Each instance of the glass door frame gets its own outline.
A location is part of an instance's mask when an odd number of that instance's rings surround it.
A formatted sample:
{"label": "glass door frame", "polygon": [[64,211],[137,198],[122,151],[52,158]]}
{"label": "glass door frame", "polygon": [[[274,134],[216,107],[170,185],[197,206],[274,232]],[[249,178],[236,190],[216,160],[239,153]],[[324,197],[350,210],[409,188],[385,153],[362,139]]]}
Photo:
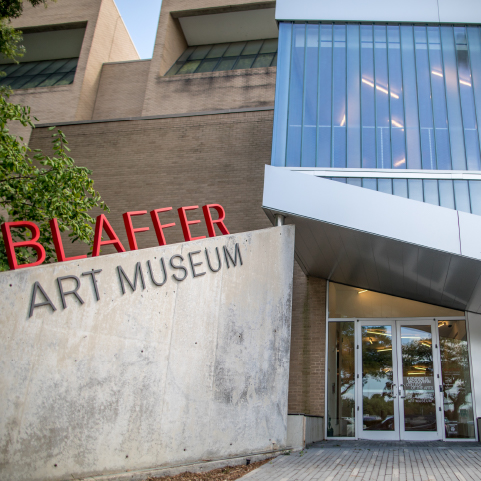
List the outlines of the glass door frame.
{"label": "glass door frame", "polygon": [[[473,374],[473,368],[471,352],[470,325],[467,313],[463,316],[452,316],[412,318],[343,318],[329,318],[328,303],[326,301],[326,320],[325,353],[325,363],[326,367],[324,383],[325,393],[327,393],[328,387],[328,378],[327,374],[328,364],[328,331],[330,322],[354,322],[355,346],[359,345],[358,331],[361,330],[356,328],[357,321],[366,321],[384,323],[387,321],[410,321],[414,324],[419,324],[424,320],[434,321],[435,329],[435,336],[439,347],[438,321],[461,320],[466,322],[468,346],[468,355],[470,366],[470,378],[473,400],[473,413],[475,433],[475,437],[470,439],[465,439],[447,438],[445,434],[443,396],[440,396],[441,404],[442,409],[440,413],[441,417],[441,423],[437,429],[441,429],[441,435],[440,440],[452,442],[478,442],[478,435],[476,405]],[[363,439],[359,436],[357,406],[360,406],[358,401],[359,381],[357,377],[359,370],[357,355],[358,348],[356,349],[355,358],[355,390],[356,407],[355,436],[331,437],[327,436],[327,424],[328,415],[327,396],[325,396],[324,410],[325,414],[324,431],[324,436],[326,440],[354,440]],[[440,348],[435,354],[438,365],[442,384],[442,376],[440,354]]]}

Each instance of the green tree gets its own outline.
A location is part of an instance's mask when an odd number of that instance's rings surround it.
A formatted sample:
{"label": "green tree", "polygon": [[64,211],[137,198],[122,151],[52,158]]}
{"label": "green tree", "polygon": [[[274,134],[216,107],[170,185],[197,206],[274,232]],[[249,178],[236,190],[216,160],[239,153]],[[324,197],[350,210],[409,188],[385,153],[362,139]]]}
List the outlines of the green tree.
{"label": "green tree", "polygon": [[[91,243],[94,232],[92,225],[94,220],[89,213],[94,207],[108,211],[108,208],[94,189],[94,183],[90,176],[92,172],[84,167],[76,166],[74,160],[70,157],[67,139],[61,130],[54,131],[52,136],[53,156],[48,156],[37,150],[33,151],[23,143],[23,138],[10,134],[9,127],[13,122],[19,122],[24,128],[34,127],[29,107],[15,104],[8,101],[11,90],[1,87],[0,92],[0,224],[6,221],[1,211],[7,212],[9,221],[29,220],[37,223],[41,231],[40,243],[45,247],[47,262],[56,259],[52,236],[48,224],[49,219],[57,218],[60,232],[69,231],[72,242],[79,241]],[[14,30],[8,23],[10,18],[18,16],[22,13],[22,2],[18,0],[6,1],[0,0],[0,53],[15,62],[25,49],[20,45],[21,33]],[[27,263],[32,261],[33,251],[26,248],[15,250],[19,263]],[[0,271],[9,269],[3,238],[0,237]],[[26,240],[31,236],[28,230],[16,229],[12,232],[15,241]],[[46,0],[29,0],[32,5],[46,4]]]}

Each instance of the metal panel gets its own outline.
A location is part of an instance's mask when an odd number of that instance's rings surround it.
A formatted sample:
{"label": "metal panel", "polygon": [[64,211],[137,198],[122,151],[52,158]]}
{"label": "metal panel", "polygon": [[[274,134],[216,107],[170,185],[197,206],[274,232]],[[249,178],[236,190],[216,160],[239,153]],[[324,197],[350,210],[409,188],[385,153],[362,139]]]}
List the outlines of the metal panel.
{"label": "metal panel", "polygon": [[382,0],[365,0],[361,2],[357,0],[295,0],[277,0],[276,15],[276,20],[300,20],[317,21],[321,20],[344,21],[384,21],[407,22],[439,22],[437,0],[406,0],[402,2],[397,2]]}
{"label": "metal panel", "polygon": [[[266,166],[263,208],[273,223],[275,212],[287,215],[287,223],[296,225],[296,257],[302,260],[302,268],[306,274],[366,289],[456,309],[481,312],[481,253],[477,244],[481,231],[481,217],[459,212],[459,227],[457,212],[400,198],[391,203],[392,196],[370,191],[368,196],[364,196],[364,189],[306,175]],[[416,231],[406,233],[394,226],[397,221],[407,227]],[[410,208],[413,202],[418,209]],[[461,238],[463,256],[459,243]]]}
{"label": "metal panel", "polygon": [[454,2],[453,0],[438,0],[440,22],[445,23],[456,23],[477,24],[481,23],[481,5],[479,0],[458,0]]}

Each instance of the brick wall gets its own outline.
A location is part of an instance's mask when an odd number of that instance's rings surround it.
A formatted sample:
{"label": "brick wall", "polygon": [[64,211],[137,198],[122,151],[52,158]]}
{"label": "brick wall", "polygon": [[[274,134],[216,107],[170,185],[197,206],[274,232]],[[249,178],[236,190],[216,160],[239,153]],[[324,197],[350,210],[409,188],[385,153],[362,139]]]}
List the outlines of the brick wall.
{"label": "brick wall", "polygon": [[108,63],[103,65],[93,116],[93,119],[107,119],[131,117],[140,117],[142,113],[142,109],[150,63],[150,60],[138,61],[116,63]]}
{"label": "brick wall", "polygon": [[[227,211],[226,224],[232,233],[266,228],[271,226],[261,207],[262,203],[264,165],[270,163],[273,111],[261,111],[148,120],[79,124],[62,127],[68,138],[76,163],[92,169],[96,188],[111,208],[108,218],[127,250],[128,246],[121,214],[128,211],[149,210],[156,208],[220,203]],[[324,415],[325,304],[326,283],[323,279],[307,278],[295,263],[289,396],[289,412]],[[134,227],[150,226],[151,231],[137,234],[139,249],[158,245],[149,216],[133,218]],[[176,227],[164,231],[168,243],[183,242],[183,236],[175,210],[161,216],[163,223],[177,222]],[[36,128],[31,136],[31,148],[49,149],[51,131],[45,128]],[[65,242],[69,255],[88,253],[88,247],[81,243],[73,247]],[[207,235],[203,222],[191,228],[193,236]],[[189,219],[202,218],[201,211],[189,213]],[[109,246],[103,249],[103,254],[114,253],[114,249]]]}

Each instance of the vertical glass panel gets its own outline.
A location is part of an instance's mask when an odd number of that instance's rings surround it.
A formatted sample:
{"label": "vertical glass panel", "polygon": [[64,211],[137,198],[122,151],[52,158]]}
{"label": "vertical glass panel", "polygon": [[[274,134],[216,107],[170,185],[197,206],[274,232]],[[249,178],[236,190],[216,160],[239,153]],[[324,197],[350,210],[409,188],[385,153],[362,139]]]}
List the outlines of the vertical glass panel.
{"label": "vertical glass panel", "polygon": [[390,179],[378,179],[378,191],[383,193],[392,194],[392,180]]}
{"label": "vertical glass panel", "polygon": [[401,49],[400,42],[400,32],[398,26],[387,26],[388,48],[389,75],[390,95],[391,132],[392,152],[392,168],[405,169],[406,163],[404,117],[404,98],[402,86]]}
{"label": "vertical glass panel", "polygon": [[256,55],[258,54],[263,43],[263,41],[261,40],[255,40],[253,41],[249,41],[244,48],[241,55]]}
{"label": "vertical glass panel", "polygon": [[274,117],[274,125],[272,147],[272,164],[276,166],[286,166],[286,160],[287,133],[288,117],[288,110],[289,88],[291,49],[292,23],[282,22],[279,25],[279,63],[277,69],[276,87]]}
{"label": "vertical glass panel", "polygon": [[454,27],[454,31],[459,82],[459,87],[461,102],[465,142],[467,166],[468,170],[479,170],[480,166],[480,156],[475,108],[472,81],[467,42],[466,29],[463,27]]}
{"label": "vertical glass panel", "polygon": [[417,98],[416,79],[416,72],[414,50],[413,31],[413,27],[409,26],[401,26],[401,41],[402,63],[404,93],[405,107],[405,124],[406,134],[407,166],[408,169],[421,169],[421,157]]}
{"label": "vertical glass panel", "polygon": [[369,178],[367,178],[362,180],[362,187],[367,188],[371,190],[377,191],[377,179]]}
{"label": "vertical glass panel", "polygon": [[332,148],[332,163],[333,167],[346,167],[346,71],[346,25],[334,25],[333,29],[334,37],[333,62],[333,95],[332,118],[333,131]]}
{"label": "vertical glass panel", "polygon": [[208,53],[206,57],[207,58],[219,58],[223,56],[229,45],[229,44],[225,43],[227,44],[219,44],[213,45],[211,49]]}
{"label": "vertical glass panel", "polygon": [[[477,120],[481,119],[481,34],[480,36],[481,31],[480,27],[467,27],[469,54],[471,65],[473,85]],[[481,132],[478,128],[478,138],[481,142]]]}
{"label": "vertical glass panel", "polygon": [[419,117],[421,135],[422,169],[436,169],[436,153],[434,141],[433,120],[432,111],[429,61],[427,45],[427,36],[426,27],[414,26],[415,49],[418,93]]}
{"label": "vertical glass panel", "polygon": [[463,134],[463,127],[461,115],[456,59],[453,32],[453,27],[443,26],[441,30],[442,49],[444,65],[446,95],[449,125],[450,142],[451,148],[452,166],[454,170],[466,170],[466,161]]}
{"label": "vertical glass panel", "polygon": [[355,437],[355,397],[354,322],[348,321],[346,322],[332,322],[328,324],[328,371],[327,408],[328,414],[327,437]]}
{"label": "vertical glass panel", "polygon": [[454,187],[455,199],[455,206],[456,210],[471,213],[470,200],[469,193],[468,182],[464,180],[453,180]]}
{"label": "vertical glass panel", "polygon": [[392,318],[431,317],[464,316],[464,312],[425,303],[379,293],[360,288],[329,282],[329,318]]}
{"label": "vertical glass panel", "polygon": [[408,189],[409,199],[415,200],[423,202],[424,200],[423,189],[422,180],[418,179],[408,179]]}
{"label": "vertical glass panel", "polygon": [[435,392],[433,360],[433,351],[431,325],[417,325],[415,326],[400,326],[401,340],[404,401],[404,425],[405,431],[437,431]]}
{"label": "vertical glass panel", "polygon": [[363,413],[363,431],[395,431],[394,423],[393,372],[392,343],[392,329],[390,325],[382,326],[361,326],[362,350],[362,391]]}
{"label": "vertical glass panel", "polygon": [[290,89],[288,127],[287,150],[286,166],[301,166],[301,142],[302,138],[301,131],[303,103],[303,88],[304,72],[305,50],[305,24],[293,24],[293,33],[291,61]]}
{"label": "vertical glass panel", "polygon": [[456,321],[438,321],[442,377],[445,432],[447,438],[475,438],[473,407],[473,401],[471,383],[466,324],[464,320]]}
{"label": "vertical glass panel", "polygon": [[439,186],[440,206],[452,209],[455,209],[454,193],[453,188],[453,182],[450,180],[439,180],[438,182]]}
{"label": "vertical glass panel", "polygon": [[362,179],[360,178],[348,178],[347,180],[347,184],[359,187],[362,187]]}
{"label": "vertical glass panel", "polygon": [[359,42],[359,25],[348,25],[347,28],[347,167],[352,168],[361,168],[361,163],[360,119],[360,73]]}
{"label": "vertical glass panel", "polygon": [[393,179],[393,194],[401,197],[408,198],[408,192],[407,179]]}
{"label": "vertical glass panel", "polygon": [[318,105],[318,141],[317,146],[318,150],[317,161],[317,167],[331,167],[331,144],[332,130],[331,126],[332,104],[332,36],[333,32],[332,25],[320,25],[320,35],[321,39],[319,53],[319,76]]}
{"label": "vertical glass panel", "polygon": [[361,99],[362,143],[362,168],[376,168],[376,141],[375,118],[374,68],[373,37],[373,27],[368,25],[360,25],[361,45]]}
{"label": "vertical glass panel", "polygon": [[374,25],[374,55],[375,77],[376,131],[377,157],[377,168],[392,168],[391,157],[390,122],[389,96],[390,98],[389,87],[387,55],[386,26]]}
{"label": "vertical glass panel", "polygon": [[469,181],[469,186],[471,205],[471,213],[478,215],[481,215],[481,181]]}
{"label": "vertical glass panel", "polygon": [[439,27],[427,27],[430,67],[430,72],[434,126],[434,134],[436,145],[437,168],[443,170],[452,170],[447,116],[446,99],[440,35]]}
{"label": "vertical glass panel", "polygon": [[436,180],[423,180],[424,202],[429,203],[435,205],[439,205],[438,184]]}
{"label": "vertical glass panel", "polygon": [[304,91],[304,114],[302,140],[302,159],[301,163],[302,167],[316,167],[317,137],[317,94],[318,88],[319,32],[319,25],[313,24],[307,24],[306,40],[307,44],[306,52],[305,71],[304,80],[305,84]]}
{"label": "vertical glass panel", "polygon": [[200,60],[204,59],[213,46],[211,45],[201,45],[203,46],[198,46],[190,56],[189,60]]}

